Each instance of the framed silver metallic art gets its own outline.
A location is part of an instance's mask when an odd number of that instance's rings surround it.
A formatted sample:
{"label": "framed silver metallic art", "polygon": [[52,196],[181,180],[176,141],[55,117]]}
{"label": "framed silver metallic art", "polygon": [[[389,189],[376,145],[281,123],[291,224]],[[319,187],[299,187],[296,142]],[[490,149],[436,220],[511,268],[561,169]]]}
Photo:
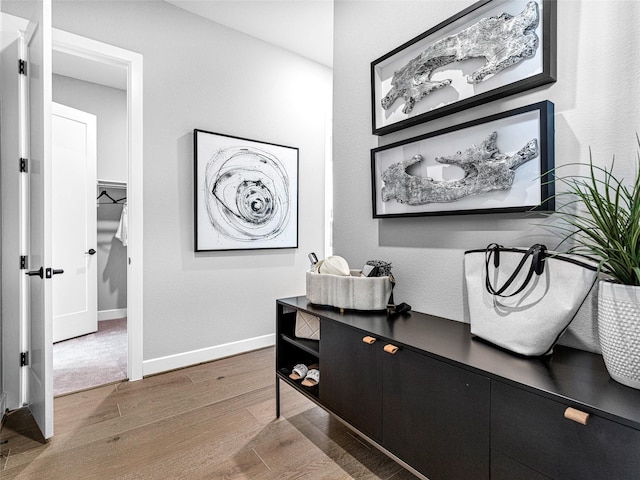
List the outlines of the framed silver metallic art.
{"label": "framed silver metallic art", "polygon": [[554,105],[546,101],[494,115],[371,150],[373,206],[373,218],[413,216],[518,212],[534,210],[554,210],[554,185],[547,173],[554,165]]}
{"label": "framed silver metallic art", "polygon": [[295,148],[195,129],[194,133],[195,213],[195,251],[267,249],[298,248],[298,172],[299,150]]}
{"label": "framed silver metallic art", "polygon": [[482,0],[381,57],[371,63],[372,126],[374,134],[381,135],[549,83],[556,80],[556,0]]}

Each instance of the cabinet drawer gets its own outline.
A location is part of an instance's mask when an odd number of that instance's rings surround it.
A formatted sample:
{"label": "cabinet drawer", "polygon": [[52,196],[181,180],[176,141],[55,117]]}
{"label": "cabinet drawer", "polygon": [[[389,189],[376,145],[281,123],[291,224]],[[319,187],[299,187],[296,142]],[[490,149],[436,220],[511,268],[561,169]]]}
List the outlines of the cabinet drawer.
{"label": "cabinet drawer", "polygon": [[[567,405],[493,380],[491,398],[491,437],[492,459],[498,460],[501,453],[514,461],[512,465],[521,464],[544,476],[557,480],[612,479],[620,480],[640,478],[640,431],[591,414],[586,425],[564,418]],[[501,472],[502,478],[509,478],[509,472],[503,472],[507,467],[504,461],[494,466],[496,473]],[[511,478],[516,478],[517,472],[511,472]]]}

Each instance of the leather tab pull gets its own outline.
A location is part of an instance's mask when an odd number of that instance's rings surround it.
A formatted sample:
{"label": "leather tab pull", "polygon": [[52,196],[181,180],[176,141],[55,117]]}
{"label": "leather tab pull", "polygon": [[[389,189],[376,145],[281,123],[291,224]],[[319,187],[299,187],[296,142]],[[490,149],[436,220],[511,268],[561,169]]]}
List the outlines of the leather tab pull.
{"label": "leather tab pull", "polygon": [[564,417],[570,420],[574,421],[583,425],[587,425],[589,418],[589,414],[573,408],[568,406],[564,413]]}
{"label": "leather tab pull", "polygon": [[364,336],[366,337],[363,337],[362,341],[367,344],[373,344],[376,340],[376,338],[374,337],[368,336]]}
{"label": "leather tab pull", "polygon": [[384,351],[390,354],[394,354],[398,351],[398,347],[394,345],[390,344],[386,344],[384,348]]}

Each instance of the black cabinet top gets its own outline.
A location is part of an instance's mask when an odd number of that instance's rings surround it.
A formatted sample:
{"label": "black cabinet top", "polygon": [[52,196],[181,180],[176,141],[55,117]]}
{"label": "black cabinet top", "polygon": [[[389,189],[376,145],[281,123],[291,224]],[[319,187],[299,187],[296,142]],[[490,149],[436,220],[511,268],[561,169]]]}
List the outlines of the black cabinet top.
{"label": "black cabinet top", "polygon": [[500,381],[518,386],[565,403],[578,409],[582,407],[615,421],[640,430],[640,391],[617,383],[608,374],[601,355],[556,345],[553,355],[540,358],[526,358],[494,347],[472,336],[468,324],[416,312],[389,318],[385,312],[346,311],[342,315],[337,308],[311,305],[304,296],[277,300],[282,304],[358,329],[378,337],[384,341],[395,342],[399,346],[418,351]]}

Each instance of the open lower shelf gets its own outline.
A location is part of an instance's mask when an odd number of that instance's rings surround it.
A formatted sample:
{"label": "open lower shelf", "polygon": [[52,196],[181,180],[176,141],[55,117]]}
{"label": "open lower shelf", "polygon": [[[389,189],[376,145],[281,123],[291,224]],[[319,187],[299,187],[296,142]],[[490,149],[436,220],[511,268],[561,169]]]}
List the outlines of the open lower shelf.
{"label": "open lower shelf", "polygon": [[304,339],[290,336],[285,334],[281,334],[280,337],[285,341],[303,350],[308,353],[317,357],[319,356],[319,341],[317,340]]}
{"label": "open lower shelf", "polygon": [[312,387],[308,387],[301,385],[301,380],[297,381],[292,380],[289,376],[292,370],[285,368],[280,368],[277,372],[279,378],[284,381],[298,390],[302,393],[317,400],[319,397],[319,384]]}

